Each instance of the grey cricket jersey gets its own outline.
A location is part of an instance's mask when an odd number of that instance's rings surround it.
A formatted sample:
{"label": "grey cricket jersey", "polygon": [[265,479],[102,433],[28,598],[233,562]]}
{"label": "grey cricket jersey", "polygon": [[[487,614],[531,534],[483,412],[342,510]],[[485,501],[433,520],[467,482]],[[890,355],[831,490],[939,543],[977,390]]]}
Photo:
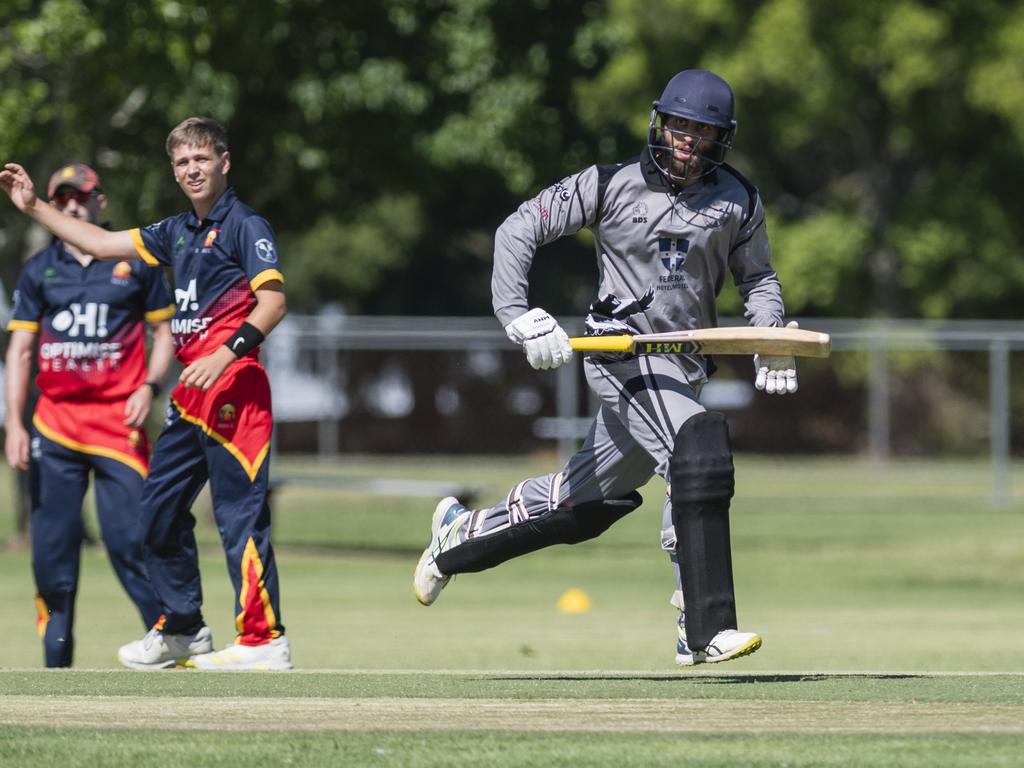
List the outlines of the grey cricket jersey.
{"label": "grey cricket jersey", "polygon": [[[648,151],[638,158],[618,165],[591,166],[556,183],[520,206],[496,231],[491,297],[496,316],[504,326],[528,310],[528,273],[538,247],[587,227],[594,233],[599,273],[598,297],[591,306],[586,325],[591,333],[655,333],[717,326],[716,298],[729,272],[739,291],[751,326],[780,326],[784,313],[780,283],[772,267],[763,206],[757,190],[736,170],[724,164],[704,181],[678,191],[663,178]],[[700,356],[682,355],[673,358],[691,382],[706,380],[706,363]]]}

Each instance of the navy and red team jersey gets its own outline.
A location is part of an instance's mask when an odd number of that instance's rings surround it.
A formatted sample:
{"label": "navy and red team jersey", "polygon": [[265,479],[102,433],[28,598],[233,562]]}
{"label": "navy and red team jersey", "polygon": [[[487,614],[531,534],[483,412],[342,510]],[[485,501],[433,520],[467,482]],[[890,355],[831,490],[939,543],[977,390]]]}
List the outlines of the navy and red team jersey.
{"label": "navy and red team jersey", "polygon": [[8,331],[20,330],[39,333],[37,385],[44,396],[55,401],[106,403],[124,400],[144,383],[146,374],[144,321],[155,322],[166,320],[175,313],[164,274],[133,261],[92,261],[85,267],[68,251],[60,240],[54,240],[51,245],[30,258],[24,265],[14,294],[11,318],[7,326]]}
{"label": "navy and red team jersey", "polygon": [[[202,222],[191,211],[131,232],[138,253],[149,265],[172,265],[174,275],[177,312],[171,323],[177,357],[185,366],[210,353],[226,342],[247,318],[256,304],[254,291],[271,281],[283,282],[273,232],[268,222],[238,200],[232,188],[228,188]],[[212,388],[207,391],[178,384],[171,396],[183,418],[200,428],[236,458],[252,481],[256,478],[268,454],[272,424],[270,391],[266,375],[258,360],[257,348],[230,366]]]}
{"label": "navy and red team jersey", "polygon": [[[199,221],[193,212],[184,213],[131,232],[138,254],[149,266],[168,265],[173,269],[177,310],[172,325],[177,358],[185,365],[209,354],[226,342],[246,319],[256,304],[254,290],[271,281],[284,281],[279,266],[274,234],[268,222],[239,200],[232,188],[228,188],[204,220]],[[253,350],[248,356],[258,359],[258,350]]]}

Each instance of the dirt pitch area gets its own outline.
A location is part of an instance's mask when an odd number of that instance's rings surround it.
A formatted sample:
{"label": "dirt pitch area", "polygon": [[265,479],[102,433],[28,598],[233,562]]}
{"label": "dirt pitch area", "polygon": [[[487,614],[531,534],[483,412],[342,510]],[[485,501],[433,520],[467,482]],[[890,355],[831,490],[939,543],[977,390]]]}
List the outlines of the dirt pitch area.
{"label": "dirt pitch area", "polygon": [[92,696],[28,696],[0,697],[0,724],[123,729],[176,729],[316,731],[431,730],[654,732],[715,732],[726,722],[731,732],[864,733],[987,733],[1024,734],[1024,707],[970,703],[859,702],[625,699],[538,699],[534,700],[431,698],[293,698]]}

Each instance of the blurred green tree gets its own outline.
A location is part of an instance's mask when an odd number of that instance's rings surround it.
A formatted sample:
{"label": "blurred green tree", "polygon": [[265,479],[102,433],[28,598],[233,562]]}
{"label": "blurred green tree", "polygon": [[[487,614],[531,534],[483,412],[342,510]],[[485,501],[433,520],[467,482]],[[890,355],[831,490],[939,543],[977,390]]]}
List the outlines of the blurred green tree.
{"label": "blurred green tree", "polygon": [[[213,5],[193,0],[132,0],[124,2],[65,0],[4,0],[0,31],[0,156],[25,163],[40,185],[49,171],[71,158],[95,163],[112,198],[111,218],[121,227],[156,220],[179,210],[183,202],[164,163],[163,142],[169,128],[190,114],[210,114],[228,126],[235,163],[231,175],[243,198],[265,213],[281,236],[292,307],[309,310],[324,301],[341,302],[351,311],[472,314],[489,313],[490,236],[505,211],[535,188],[540,177],[561,176],[568,146],[582,159],[591,150],[563,117],[573,78],[584,74],[569,52],[576,27],[593,8],[562,0],[510,4],[479,0],[388,0],[374,4],[340,4],[311,0],[227,0]],[[8,208],[3,210],[3,278],[12,280],[24,251],[25,221]]]}
{"label": "blurred green tree", "polygon": [[[731,161],[759,185],[767,201],[777,269],[782,277],[790,314],[1017,318],[1024,284],[1023,230],[1014,192],[1024,164],[1024,4],[966,0],[874,2],[847,0],[786,0],[717,2],[617,0],[577,38],[605,48],[606,65],[577,91],[596,114],[629,115],[610,111],[615,103],[641,108],[633,94],[650,94],[677,69],[699,65],[722,74],[737,91],[739,131]],[[724,292],[723,311],[740,309],[733,294]]]}
{"label": "blurred green tree", "polygon": [[[388,0],[365,4],[302,0],[117,0],[0,0],[0,157],[25,162],[40,185],[51,169],[71,158],[96,163],[110,192],[115,226],[147,223],[180,210],[183,201],[164,163],[163,142],[169,128],[190,114],[209,114],[225,122],[232,137],[233,178],[243,198],[267,214],[281,236],[291,304],[300,311],[338,300],[352,313],[487,314],[492,230],[525,196],[590,163],[628,159],[642,149],[651,102],[671,75],[682,68],[707,67],[728,78],[738,95],[739,134],[730,160],[762,188],[790,314],[1015,317],[1024,285],[1015,185],[1024,168],[1024,0],[899,0],[889,3],[842,0],[526,0]],[[534,301],[558,312],[581,313],[592,296],[595,266],[585,236],[548,246],[535,265]],[[9,287],[25,249],[26,222],[8,206],[0,209],[0,273]],[[739,311],[733,292],[726,290],[721,311]]]}

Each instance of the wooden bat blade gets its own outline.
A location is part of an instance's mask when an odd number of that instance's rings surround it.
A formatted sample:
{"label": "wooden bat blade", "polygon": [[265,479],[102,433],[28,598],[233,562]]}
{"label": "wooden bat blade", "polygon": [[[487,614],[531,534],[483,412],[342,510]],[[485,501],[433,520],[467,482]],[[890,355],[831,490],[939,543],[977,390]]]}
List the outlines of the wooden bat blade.
{"label": "wooden bat blade", "polygon": [[676,354],[735,355],[759,354],[766,355],[787,355],[824,358],[829,356],[831,348],[831,337],[825,333],[795,328],[725,327],[654,334],[580,337],[570,339],[573,349],[582,352],[632,352],[636,354]]}

